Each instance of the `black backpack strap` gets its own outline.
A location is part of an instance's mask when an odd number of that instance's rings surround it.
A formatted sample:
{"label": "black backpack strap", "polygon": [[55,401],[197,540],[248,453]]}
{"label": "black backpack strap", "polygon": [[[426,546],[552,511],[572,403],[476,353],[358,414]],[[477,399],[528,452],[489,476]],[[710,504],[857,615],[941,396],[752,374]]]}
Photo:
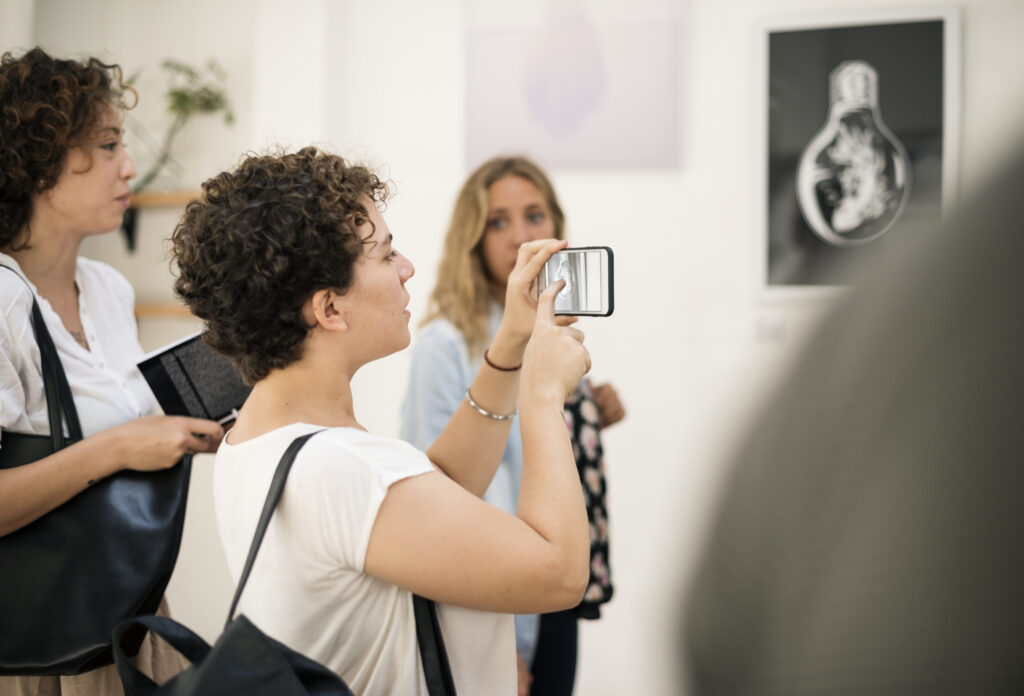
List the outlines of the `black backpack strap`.
{"label": "black backpack strap", "polygon": [[[456,691],[436,612],[436,605],[431,601],[413,594],[417,635],[429,696],[456,696]],[[230,608],[225,627],[231,622],[243,589],[247,581],[274,510],[281,496],[292,465],[298,452],[312,436],[323,431],[317,431],[296,438],[284,452],[273,477],[268,493]]]}
{"label": "black backpack strap", "polygon": [[279,501],[292,465],[298,452],[312,436],[323,430],[306,434],[295,438],[283,454],[275,472],[257,526],[230,608],[225,627],[231,622],[243,589],[249,577],[253,564],[275,508]]}
{"label": "black backpack strap", "polygon": [[20,278],[29,289],[32,299],[32,314],[31,318],[36,341],[40,352],[41,368],[43,378],[53,450],[58,451],[67,444],[64,437],[62,418],[67,421],[70,442],[76,442],[82,439],[82,430],[70,387],[59,356],[39,307],[34,291],[23,276],[8,266],[0,264],[0,268],[5,268]]}
{"label": "black backpack strap", "polygon": [[436,609],[436,605],[433,601],[414,594],[413,599],[417,638],[429,696],[457,696],[449,662],[439,624]]}

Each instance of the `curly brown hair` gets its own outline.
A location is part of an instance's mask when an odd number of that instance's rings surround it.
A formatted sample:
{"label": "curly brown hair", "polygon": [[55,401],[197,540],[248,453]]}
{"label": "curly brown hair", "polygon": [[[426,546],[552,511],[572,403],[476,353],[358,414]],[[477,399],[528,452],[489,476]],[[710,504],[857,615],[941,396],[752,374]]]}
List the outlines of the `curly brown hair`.
{"label": "curly brown hair", "polygon": [[[95,137],[95,130],[108,108],[128,109],[134,107],[138,97],[133,89],[123,83],[121,67],[91,57],[82,61],[55,59],[37,46],[18,58],[7,52],[0,59],[0,248],[11,246],[27,226],[31,214],[32,196],[56,186],[69,149],[84,145]],[[28,246],[27,232],[18,248]],[[125,100],[126,94],[133,96],[130,106]]]}
{"label": "curly brown hair", "polygon": [[340,157],[309,146],[294,154],[248,156],[235,170],[219,174],[204,183],[202,199],[190,203],[172,235],[172,253],[177,266],[176,293],[196,316],[206,321],[206,343],[233,361],[247,383],[254,384],[271,372],[301,359],[302,345],[311,328],[301,315],[304,304],[317,290],[330,289],[343,294],[353,283],[355,261],[362,255],[365,238],[359,229],[370,222],[366,203],[385,204],[389,186],[364,166],[350,164]]}

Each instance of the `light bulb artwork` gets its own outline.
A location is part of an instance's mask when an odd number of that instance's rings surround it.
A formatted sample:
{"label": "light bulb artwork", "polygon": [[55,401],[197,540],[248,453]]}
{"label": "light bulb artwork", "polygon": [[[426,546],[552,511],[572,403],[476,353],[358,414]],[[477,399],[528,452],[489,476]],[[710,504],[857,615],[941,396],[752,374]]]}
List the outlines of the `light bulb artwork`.
{"label": "light bulb artwork", "polygon": [[836,247],[856,246],[874,240],[887,232],[903,212],[910,193],[911,163],[905,147],[882,120],[878,98],[878,78],[876,70],[864,60],[851,60],[839,64],[829,75],[830,109],[826,124],[806,146],[799,160],[796,185],[800,210],[811,229],[825,242]]}
{"label": "light bulb artwork", "polygon": [[555,274],[555,280],[565,280],[565,285],[562,290],[558,293],[560,297],[571,297],[574,291],[574,274],[568,262],[568,256],[564,255],[559,255],[559,265]]}

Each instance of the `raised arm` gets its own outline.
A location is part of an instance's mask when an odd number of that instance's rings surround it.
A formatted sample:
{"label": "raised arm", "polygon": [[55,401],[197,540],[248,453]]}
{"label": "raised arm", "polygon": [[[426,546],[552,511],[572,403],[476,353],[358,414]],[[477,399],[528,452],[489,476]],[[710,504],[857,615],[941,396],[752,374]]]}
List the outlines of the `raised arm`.
{"label": "raised arm", "polygon": [[[499,420],[482,415],[471,406],[466,398],[462,398],[448,424],[426,452],[431,460],[454,481],[475,495],[482,496],[492,480],[508,441],[512,419]],[[554,252],[565,247],[568,242],[556,240],[541,240],[524,244],[520,247],[516,265],[508,280],[503,318],[487,353],[489,360],[497,366],[512,368],[523,363],[525,350],[535,325],[537,302],[533,295],[533,284],[543,265]],[[520,370],[502,371],[483,362],[469,390],[475,403],[484,410],[497,415],[508,415],[515,411],[519,394]],[[572,322],[573,318],[559,317],[551,323],[563,326]]]}
{"label": "raised arm", "polygon": [[557,284],[542,295],[533,333],[523,359],[520,416],[524,449],[522,485],[517,513],[515,517],[489,505],[440,472],[401,480],[389,489],[371,532],[365,560],[366,573],[438,601],[476,609],[514,613],[534,613],[567,608],[579,603],[589,576],[589,534],[585,507],[568,436],[561,412],[563,402],[589,368],[589,358],[578,330],[557,325],[553,312],[554,298],[560,288]]}

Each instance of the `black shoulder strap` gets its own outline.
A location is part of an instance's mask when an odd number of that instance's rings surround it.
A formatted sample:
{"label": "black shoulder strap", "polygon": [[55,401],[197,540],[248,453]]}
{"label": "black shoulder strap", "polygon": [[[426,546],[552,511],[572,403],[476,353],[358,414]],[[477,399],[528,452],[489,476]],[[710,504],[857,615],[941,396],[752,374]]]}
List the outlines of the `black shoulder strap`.
{"label": "black shoulder strap", "polygon": [[[413,594],[417,637],[427,685],[430,696],[456,696],[456,691],[439,625],[434,602]],[[317,431],[298,437],[291,443],[282,456],[271,483],[230,608],[225,627],[229,624],[234,616],[242,591],[247,581],[274,510],[281,496],[292,465],[298,452],[312,436],[323,431]]]}
{"label": "black shoulder strap", "polygon": [[449,662],[439,625],[435,602],[414,594],[413,598],[417,637],[429,696],[457,696]]}
{"label": "black shoulder strap", "polygon": [[70,442],[75,442],[82,439],[82,430],[73,398],[59,355],[52,340],[33,291],[21,274],[8,266],[0,264],[0,268],[5,268],[20,278],[29,289],[32,299],[32,324],[41,359],[41,367],[47,404],[50,432],[54,451],[62,449],[66,444],[63,432],[62,416],[67,421]]}
{"label": "black shoulder strap", "polygon": [[248,579],[258,551],[263,539],[273,513],[282,495],[287,478],[296,455],[309,439],[322,430],[306,434],[295,438],[284,453],[275,471],[250,547],[229,611],[225,627],[231,622],[243,589]]}

